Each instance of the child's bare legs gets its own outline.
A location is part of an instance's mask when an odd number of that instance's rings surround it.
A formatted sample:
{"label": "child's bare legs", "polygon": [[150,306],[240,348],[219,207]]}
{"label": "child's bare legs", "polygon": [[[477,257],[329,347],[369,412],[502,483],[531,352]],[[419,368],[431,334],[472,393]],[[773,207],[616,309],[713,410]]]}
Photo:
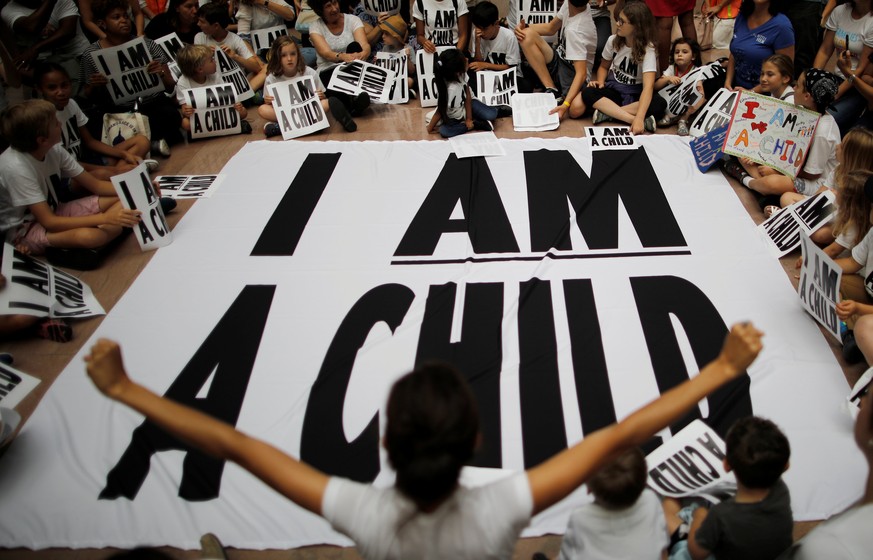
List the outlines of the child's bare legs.
{"label": "child's bare legs", "polygon": [[248,80],[252,90],[256,92],[262,89],[265,83],[266,78],[267,74],[267,70],[266,65],[262,65],[262,67],[260,71],[254,74],[250,74]]}
{"label": "child's bare legs", "polygon": [[857,320],[854,326],[854,334],[856,343],[864,356],[866,362],[869,364],[873,363],[873,334],[873,315],[861,315]]}
{"label": "child's bare legs", "polygon": [[181,123],[181,127],[186,131],[190,132],[191,129],[190,120],[188,117],[183,117]]}
{"label": "child's bare legs", "polygon": [[784,208],[791,205],[801,201],[806,198],[805,196],[795,192],[789,192],[783,194],[780,198],[780,206]]}
{"label": "child's bare legs", "polygon": [[[47,232],[46,236],[51,247],[64,248],[75,248],[94,249],[104,246],[121,234],[123,227],[114,225],[105,224],[95,227],[86,227],[73,229],[60,232]],[[117,197],[99,197],[98,202],[101,212],[109,212],[121,207],[121,203]]]}
{"label": "child's bare legs", "polygon": [[638,103],[633,103],[623,107],[618,106],[617,104],[607,97],[603,97],[593,104],[593,108],[596,109],[614,119],[628,124],[632,124],[636,116]]}
{"label": "child's bare legs", "polygon": [[[143,135],[138,134],[114,146],[118,148],[142,159],[144,159],[150,150],[151,144],[149,139]],[[107,158],[107,161],[110,166],[117,166],[126,162],[112,158]],[[117,169],[115,173],[118,173]]]}
{"label": "child's bare legs", "polygon": [[554,54],[553,50],[537,32],[528,28],[523,31],[524,35],[524,39],[519,43],[528,62],[545,88],[557,89],[553,80],[548,70],[547,65],[552,62]]}
{"label": "child's bare legs", "polygon": [[271,104],[266,104],[259,105],[257,111],[260,117],[270,122],[278,122],[278,119],[275,110]]}
{"label": "child's bare legs", "polygon": [[580,118],[585,114],[586,107],[583,101],[581,93],[580,93],[570,102],[569,113],[570,118]]}
{"label": "child's bare legs", "polygon": [[678,515],[681,510],[681,505],[679,501],[673,498],[665,497],[662,501],[662,508],[664,512],[668,535],[673,535],[682,523],[682,519]]}
{"label": "child's bare legs", "polygon": [[753,190],[763,195],[779,195],[794,191],[794,183],[792,179],[779,173],[774,174],[767,174],[759,178],[753,178],[749,183],[748,187]]}

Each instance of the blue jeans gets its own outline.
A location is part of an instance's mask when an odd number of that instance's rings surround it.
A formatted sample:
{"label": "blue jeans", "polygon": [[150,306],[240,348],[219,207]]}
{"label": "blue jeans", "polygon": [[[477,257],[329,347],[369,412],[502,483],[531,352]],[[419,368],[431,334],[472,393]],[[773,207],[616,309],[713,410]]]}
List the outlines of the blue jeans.
{"label": "blue jeans", "polygon": [[831,114],[836,121],[842,137],[852,128],[858,124],[858,120],[867,105],[866,99],[856,90],[853,88],[847,91],[841,98],[835,101],[827,108],[827,112]]}
{"label": "blue jeans", "polygon": [[[477,99],[472,99],[471,104],[471,110],[473,121],[493,121],[498,117],[498,112],[497,108],[488,106]],[[466,133],[467,129],[465,120],[454,120],[442,123],[439,128],[439,131],[442,137],[449,138]]]}

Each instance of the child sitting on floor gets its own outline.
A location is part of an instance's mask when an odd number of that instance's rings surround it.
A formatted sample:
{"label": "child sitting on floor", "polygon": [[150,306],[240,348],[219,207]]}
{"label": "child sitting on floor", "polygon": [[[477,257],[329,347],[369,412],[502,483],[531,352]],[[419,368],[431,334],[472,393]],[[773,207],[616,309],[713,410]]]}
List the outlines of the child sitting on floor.
{"label": "child sitting on floor", "polygon": [[437,87],[438,97],[438,105],[427,126],[428,133],[434,133],[438,124],[438,132],[446,139],[472,130],[493,131],[492,121],[498,117],[497,108],[487,106],[477,99],[473,99],[470,89],[466,82],[467,60],[459,49],[449,49],[441,52],[434,66],[434,81]]}
{"label": "child sitting on floor", "polygon": [[[681,83],[684,76],[696,68],[702,66],[701,50],[697,40],[681,37],[674,40],[671,47],[670,62],[667,68],[655,83],[655,90],[658,91],[669,85],[677,85]],[[678,121],[677,135],[682,136],[689,136],[689,116],[696,111],[699,107],[689,107],[683,113],[672,118],[665,117],[658,121],[658,126],[669,126]]]}
{"label": "child sitting on floor", "polygon": [[[176,85],[175,95],[181,109],[182,119],[181,127],[189,133],[191,129],[190,118],[194,113],[194,108],[190,106],[185,92],[190,89],[200,87],[226,84],[218,73],[213,51],[208,47],[201,45],[187,45],[177,52],[177,63],[182,74]],[[249,134],[252,130],[250,124],[244,120],[247,116],[247,111],[241,103],[237,102],[234,107],[240,116],[242,133]]]}
{"label": "child sitting on floor", "polygon": [[210,2],[202,5],[198,12],[198,25],[202,31],[195,36],[194,45],[204,45],[213,49],[219,48],[246,73],[252,90],[257,91],[261,89],[265,78],[260,60],[246,43],[236,34],[227,30],[227,26],[232,23],[225,3]]}

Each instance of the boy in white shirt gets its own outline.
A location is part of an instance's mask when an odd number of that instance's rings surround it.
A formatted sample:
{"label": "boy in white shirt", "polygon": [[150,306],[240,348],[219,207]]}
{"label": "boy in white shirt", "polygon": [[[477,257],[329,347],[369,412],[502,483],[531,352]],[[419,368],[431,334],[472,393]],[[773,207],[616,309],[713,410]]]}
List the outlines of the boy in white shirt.
{"label": "boy in white shirt", "polygon": [[[214,85],[224,85],[225,83],[217,72],[217,68],[213,52],[209,47],[202,45],[187,45],[177,52],[177,63],[182,74],[177,82],[175,92],[176,99],[180,106],[182,115],[182,128],[190,132],[190,118],[194,113],[194,108],[189,105],[185,92],[190,89]],[[241,103],[237,102],[234,107],[240,116],[242,129],[242,133],[250,134],[252,130],[250,124],[244,120],[247,116],[247,111]]]}
{"label": "boy in white shirt", "polygon": [[263,66],[259,58],[254,54],[249,46],[236,34],[226,30],[231,21],[225,4],[210,2],[202,6],[198,12],[198,25],[202,31],[195,36],[194,45],[203,45],[213,48],[219,48],[246,73],[253,91],[260,90],[263,86],[266,75],[261,71]]}

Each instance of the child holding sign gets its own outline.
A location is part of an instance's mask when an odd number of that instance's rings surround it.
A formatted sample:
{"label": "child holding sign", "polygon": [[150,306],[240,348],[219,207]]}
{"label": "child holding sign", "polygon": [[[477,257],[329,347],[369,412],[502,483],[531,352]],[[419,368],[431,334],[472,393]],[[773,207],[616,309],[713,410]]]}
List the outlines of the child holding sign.
{"label": "child holding sign", "polygon": [[440,54],[435,65],[435,78],[438,94],[438,103],[437,108],[427,126],[428,133],[434,133],[439,123],[439,132],[445,139],[473,130],[493,131],[493,124],[489,121],[494,121],[498,116],[498,108],[490,107],[474,98],[466,82],[467,60],[459,49],[447,49]]}
{"label": "child holding sign", "polygon": [[465,1],[453,0],[414,0],[412,14],[415,21],[418,44],[428,53],[436,53],[436,47],[443,46],[451,46],[463,51],[467,50],[469,37],[469,18],[467,5]]}
{"label": "child holding sign", "polygon": [[[511,30],[500,25],[498,7],[492,3],[486,0],[474,6],[471,13],[472,23],[475,31],[471,52],[473,59],[469,66],[471,73],[483,70],[500,71],[515,67],[519,93],[531,93],[532,89],[528,83],[521,79],[521,55],[518,41]],[[473,80],[474,87],[475,91],[475,80]]]}
{"label": "child holding sign", "polygon": [[195,36],[194,45],[205,45],[213,49],[220,49],[245,72],[252,90],[256,91],[262,88],[264,78],[260,59],[254,54],[249,46],[236,34],[226,29],[231,22],[227,9],[226,4],[211,2],[202,6],[198,12],[198,25],[202,31]]}
{"label": "child holding sign", "polygon": [[[134,227],[140,219],[140,212],[123,208],[111,183],[99,180],[83,169],[61,145],[61,126],[57,119],[55,106],[44,100],[29,100],[9,108],[3,115],[2,134],[12,144],[0,157],[0,231],[4,232],[7,240],[17,246],[22,246],[35,255],[42,255],[48,247],[93,249],[104,246],[119,235],[124,227]],[[54,188],[63,177],[75,178],[79,184],[94,194],[68,203],[59,203]]]}
{"label": "child holding sign", "polygon": [[835,119],[825,111],[836,96],[841,79],[828,71],[812,68],[800,74],[795,91],[795,104],[815,111],[821,114],[813,136],[813,140],[802,169],[794,179],[769,167],[759,165],[748,159],[740,160],[747,175],[742,174],[738,177],[745,186],[763,195],[779,195],[790,192],[795,192],[809,196],[815,194],[836,167],[836,161],[833,156],[840,141],[840,132]]}
{"label": "child holding sign", "polygon": [[267,74],[265,85],[264,104],[258,107],[258,112],[260,116],[269,122],[264,126],[265,137],[272,137],[281,134],[276,111],[272,105],[274,98],[268,94],[267,86],[280,82],[303,76],[311,76],[316,85],[318,94],[322,107],[326,113],[330,111],[347,132],[353,132],[357,130],[357,126],[346,107],[338,97],[325,98],[324,86],[317,72],[306,65],[298,44],[290,36],[280,36],[272,44],[268,55]]}
{"label": "child holding sign", "polygon": [[[672,44],[669,65],[662,75],[655,83],[655,90],[660,90],[669,85],[678,85],[682,83],[682,78],[694,69],[702,65],[701,50],[697,40],[681,37],[674,40]],[[663,118],[657,124],[661,126],[669,126],[678,120],[677,135],[682,136],[689,136],[688,116],[696,111],[697,107],[689,107],[682,115],[678,115],[675,119]]]}
{"label": "child holding sign", "polygon": [[[183,129],[190,132],[191,128],[190,118],[194,113],[195,109],[189,104],[185,92],[190,89],[213,85],[225,85],[225,83],[217,72],[217,68],[213,52],[210,48],[202,45],[187,45],[177,52],[177,63],[182,74],[176,86],[175,95],[181,109],[182,119],[181,125]],[[237,102],[234,106],[241,119],[245,119],[247,115],[247,111],[241,103]],[[251,133],[251,126],[247,121],[241,120],[242,133]]]}

